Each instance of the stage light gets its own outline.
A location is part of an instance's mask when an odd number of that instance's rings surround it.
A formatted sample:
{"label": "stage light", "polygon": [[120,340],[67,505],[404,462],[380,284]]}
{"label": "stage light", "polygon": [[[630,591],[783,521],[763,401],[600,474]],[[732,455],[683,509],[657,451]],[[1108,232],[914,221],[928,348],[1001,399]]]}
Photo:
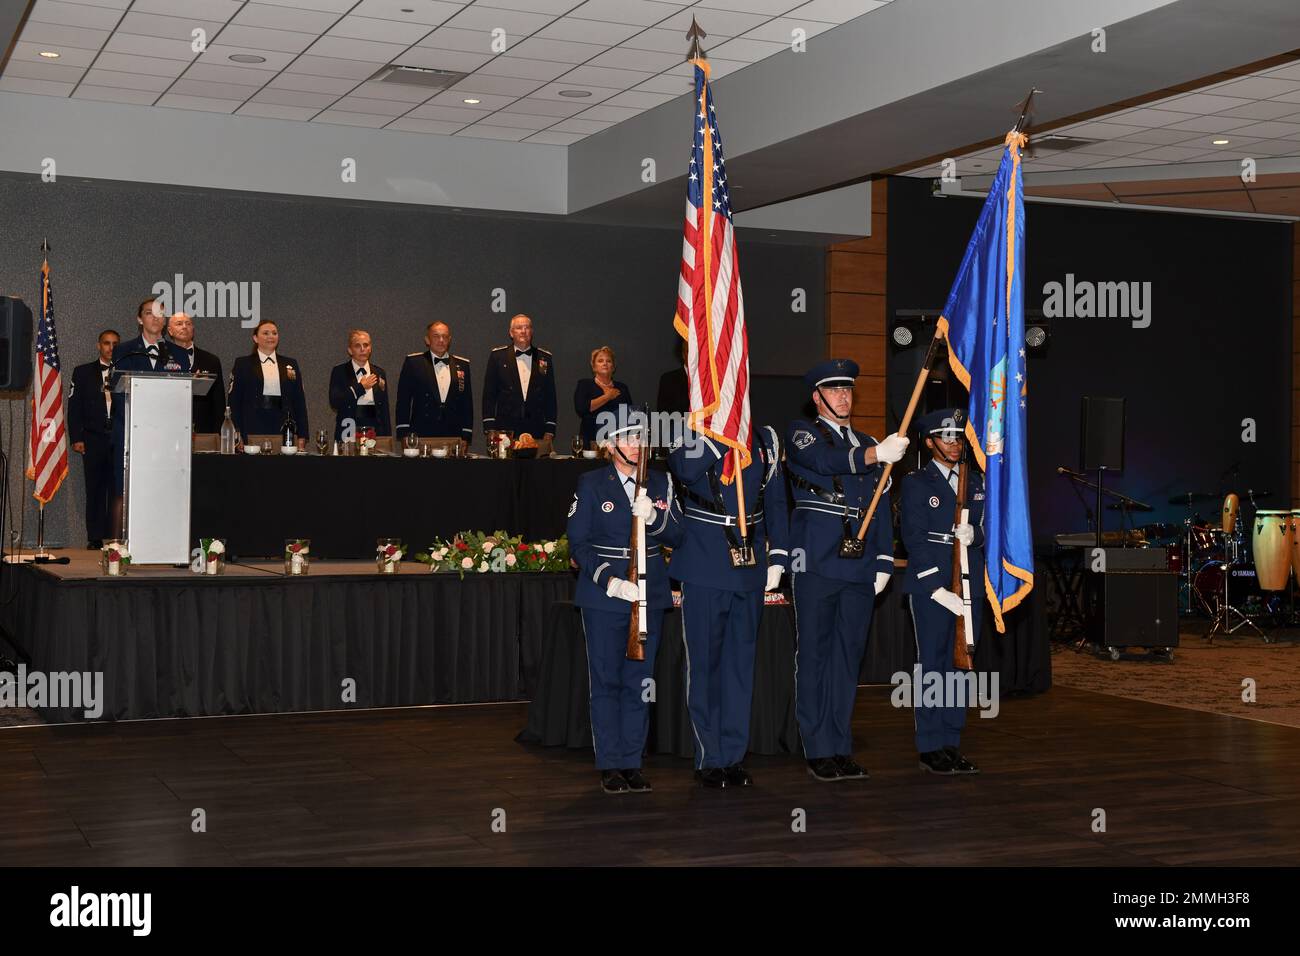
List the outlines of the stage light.
{"label": "stage light", "polygon": [[900,352],[920,344],[927,345],[934,333],[934,324],[940,314],[938,310],[914,309],[899,309],[895,313],[889,327],[889,338],[891,346],[895,352]]}
{"label": "stage light", "polygon": [[897,325],[894,329],[892,338],[895,344],[900,347],[904,348],[911,345],[914,337],[912,332],[906,325]]}
{"label": "stage light", "polygon": [[1047,338],[1046,330],[1039,326],[1030,326],[1026,331],[1025,341],[1028,348],[1037,348],[1043,345]]}
{"label": "stage light", "polygon": [[1048,320],[1044,318],[1041,310],[1026,310],[1025,325],[1025,344],[1028,355],[1045,355],[1050,337],[1050,329]]}

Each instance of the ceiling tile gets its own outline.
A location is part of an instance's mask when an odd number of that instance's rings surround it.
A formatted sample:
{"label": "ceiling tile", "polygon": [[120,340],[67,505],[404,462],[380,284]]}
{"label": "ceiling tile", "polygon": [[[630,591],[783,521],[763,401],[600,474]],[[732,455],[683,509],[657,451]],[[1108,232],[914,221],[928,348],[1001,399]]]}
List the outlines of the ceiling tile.
{"label": "ceiling tile", "polygon": [[544,81],[535,79],[521,79],[488,75],[480,73],[475,73],[453,85],[450,89],[458,91],[514,96],[523,96],[544,85]]}
{"label": "ceiling tile", "polygon": [[[682,31],[656,28],[643,31],[620,44],[624,48],[650,50],[674,55],[679,62],[684,58],[689,48]],[[715,36],[711,33],[704,46],[711,51],[714,44],[724,42],[730,38],[731,34],[720,34]]]}
{"label": "ceiling tile", "polygon": [[396,117],[405,114],[412,108],[413,104],[389,99],[370,99],[351,95],[338,100],[334,105],[334,109],[350,112]]}
{"label": "ceiling tile", "polygon": [[833,28],[834,23],[821,22],[807,17],[800,18],[798,15],[774,19],[746,33],[745,38],[779,43],[785,47],[790,47],[794,43],[794,30],[803,30],[805,40]]}
{"label": "ceiling tile", "polygon": [[68,96],[75,87],[75,83],[23,78],[7,74],[0,77],[0,91],[47,95]]}
{"label": "ceiling tile", "polygon": [[172,39],[159,37],[139,36],[117,32],[113,34],[105,45],[104,50],[108,52],[145,57],[160,57],[170,59],[189,61],[198,55],[193,48],[190,40]]}
{"label": "ceiling tile", "polygon": [[1250,124],[1251,120],[1238,117],[1233,117],[1218,115],[1200,116],[1165,128],[1171,130],[1184,130],[1211,133],[1218,133],[1227,132]]}
{"label": "ceiling tile", "polygon": [[603,52],[604,48],[597,45],[545,39],[531,37],[511,47],[504,55],[577,64],[584,62]]}
{"label": "ceiling tile", "polygon": [[[431,26],[436,26],[444,22],[464,7],[468,0],[458,0],[454,2],[439,2],[439,0],[362,0],[359,4],[349,10],[352,15],[425,24]],[[402,12],[410,8],[410,13]]]}
{"label": "ceiling tile", "polygon": [[511,112],[554,117],[568,117],[584,111],[589,108],[589,104],[580,100],[567,100],[561,101],[525,97],[517,101],[509,107]]}
{"label": "ceiling tile", "polygon": [[229,25],[220,34],[217,39],[220,44],[262,51],[267,50],[299,54],[318,39],[315,34],[279,30],[257,27]]}
{"label": "ceiling tile", "polygon": [[427,88],[398,83],[372,81],[361,84],[351,91],[352,95],[366,98],[379,99],[384,99],[414,104],[423,102],[431,97],[435,91]]}
{"label": "ceiling tile", "polygon": [[553,14],[534,13],[498,8],[481,7],[477,4],[466,8],[448,20],[446,25],[451,28],[475,31],[485,34],[490,39],[493,31],[499,29],[504,30],[509,41],[525,37],[543,28],[555,19]]}
{"label": "ceiling tile", "polygon": [[83,82],[77,86],[73,98],[107,102],[130,103],[140,105],[152,105],[159,93],[143,90],[118,88],[97,86]]}
{"label": "ceiling tile", "polygon": [[270,75],[268,71],[251,69],[233,64],[225,65],[214,63],[205,63],[200,61],[191,65],[183,74],[186,78],[191,79],[259,86],[267,82]]}
{"label": "ceiling tile", "polygon": [[642,71],[653,75],[673,66],[681,60],[681,56],[673,53],[660,52],[623,47],[605,51],[587,64],[596,67],[606,67]]}
{"label": "ceiling tile", "polygon": [[1269,102],[1300,103],[1300,91],[1285,93],[1281,94],[1269,101]]}
{"label": "ceiling tile", "polygon": [[[289,52],[260,49],[250,49],[246,47],[224,44],[218,36],[218,42],[211,44],[199,58],[199,62],[215,65],[241,66],[264,71],[277,72],[286,67],[295,59],[295,55]],[[253,55],[263,58],[263,63],[245,63],[229,60],[231,55]]]}
{"label": "ceiling tile", "polygon": [[1094,120],[1050,132],[1057,133],[1085,138],[1094,138],[1107,139],[1121,136],[1134,132],[1133,127],[1124,125]]}
{"label": "ceiling tile", "polygon": [[295,8],[303,8],[317,11],[330,12],[337,15],[342,14],[356,6],[356,0],[258,0],[259,3],[276,6]]}
{"label": "ceiling tile", "polygon": [[[294,8],[285,6],[277,6],[262,2],[255,2],[246,4],[231,20],[229,24],[252,27],[262,27],[295,32],[312,33],[318,35],[338,20],[338,14],[327,11]],[[399,0],[407,4],[410,0]]]}
{"label": "ceiling tile", "polygon": [[530,12],[547,13],[557,15],[566,12],[582,0],[476,0],[476,6],[520,10]]}
{"label": "ceiling tile", "polygon": [[370,78],[384,63],[376,61],[370,62],[309,55],[303,55],[294,60],[292,64],[286,68],[286,72],[332,77],[349,78],[359,81]]}
{"label": "ceiling tile", "polygon": [[[563,102],[579,102],[588,107],[599,103],[622,91],[615,89],[609,89],[578,85],[566,82],[561,82],[548,85],[531,94],[531,98],[540,99],[557,100]],[[589,97],[578,98],[561,96],[560,91],[580,89],[591,93]]]}
{"label": "ceiling tile", "polygon": [[340,95],[346,94],[357,86],[357,81],[350,78],[329,77],[307,74],[291,73],[286,71],[278,75],[268,83],[266,89],[274,89],[312,93]]}
{"label": "ceiling tile", "polygon": [[98,50],[110,35],[110,31],[29,20],[20,35],[20,40],[35,45],[47,50],[53,49],[59,52],[64,52],[63,48],[68,47],[86,50]]}
{"label": "ceiling tile", "polygon": [[675,98],[674,94],[664,93],[654,93],[638,89],[626,91],[608,99],[606,103],[612,106],[624,106],[644,110],[658,106]]}
{"label": "ceiling tile", "polygon": [[1294,139],[1300,132],[1300,125],[1276,121],[1265,121],[1241,127],[1236,131],[1239,135],[1254,137],[1282,139]]}
{"label": "ceiling tile", "polygon": [[419,46],[450,50],[455,50],[479,54],[496,55],[491,46],[491,35],[483,31],[469,30],[459,30],[444,26],[435,30],[420,42]]}
{"label": "ceiling tile", "polygon": [[171,93],[221,99],[245,101],[257,92],[257,87],[197,80],[181,77],[166,92]]}
{"label": "ceiling tile", "polygon": [[1282,79],[1300,81],[1300,63],[1292,63],[1292,64],[1268,71],[1265,71],[1265,75],[1274,79]]}
{"label": "ceiling tile", "polygon": [[[468,106],[481,110],[492,111],[508,107],[517,97],[481,93],[459,92],[449,90],[438,94],[428,101],[425,105],[437,105],[461,108]],[[473,99],[479,102],[469,104],[465,103],[465,99]],[[428,118],[446,118],[444,117],[424,117]]]}
{"label": "ceiling tile", "polygon": [[470,72],[488,63],[492,58],[488,55],[449,50],[442,50],[417,46],[410,49],[393,60],[395,64],[448,70],[456,72]]}
{"label": "ceiling tile", "polygon": [[1209,87],[1216,95],[1232,96],[1250,99],[1267,99],[1286,93],[1300,90],[1300,81],[1253,76],[1229,81]]}
{"label": "ceiling tile", "polygon": [[407,131],[421,133],[442,134],[449,135],[463,128],[465,124],[455,122],[420,119],[407,116],[398,118],[387,125],[384,129]]}
{"label": "ceiling tile", "polygon": [[112,31],[123,16],[123,10],[90,6],[58,0],[38,0],[29,16],[29,21],[59,24],[68,26]]}
{"label": "ceiling tile", "polygon": [[756,62],[769,56],[788,50],[789,45],[781,43],[773,43],[741,37],[730,40],[717,46],[710,51],[710,58],[714,56],[724,59],[739,60],[747,62]]}
{"label": "ceiling tile", "polygon": [[572,69],[569,63],[558,63],[553,61],[535,60],[513,56],[502,56],[496,58],[482,67],[480,72],[487,75],[497,75],[524,79],[553,80]]}
{"label": "ceiling tile", "polygon": [[694,85],[692,81],[670,73],[659,75],[636,86],[634,91],[643,91],[657,93],[665,93],[675,96],[692,91]]}
{"label": "ceiling tile", "polygon": [[[843,23],[884,6],[883,0],[813,0],[794,9],[792,16],[825,21],[836,24]],[[716,0],[708,0],[711,4]]]}
{"label": "ceiling tile", "polygon": [[1222,111],[1217,115],[1264,120],[1273,119],[1287,115],[1294,110],[1294,104],[1274,101],[1260,101]]}
{"label": "ceiling tile", "polygon": [[203,20],[142,13],[132,11],[125,14],[116,32],[136,35],[168,38],[192,43],[194,39],[193,30],[204,29],[207,40],[211,40],[224,26],[222,22],[214,20]]}
{"label": "ceiling tile", "polygon": [[499,111],[492,114],[487,121],[492,125],[509,128],[525,129],[535,131],[548,127],[557,122],[557,118],[532,114],[523,114],[506,111]]}
{"label": "ceiling tile", "polygon": [[566,146],[585,138],[587,134],[558,132],[553,130],[546,130],[528,137],[524,142],[552,145]]}
{"label": "ceiling tile", "polygon": [[429,24],[418,22],[403,22],[349,15],[338,22],[326,35],[389,43],[396,43],[408,46],[416,43],[431,33],[435,27]]}
{"label": "ceiling tile", "polygon": [[676,32],[681,42],[681,48],[684,56],[686,49],[685,32],[690,28],[693,16],[697,19],[701,27],[708,35],[703,44],[709,51],[721,36],[733,37],[741,35],[761,25],[771,19],[773,15],[754,12],[746,12],[743,6],[723,8],[714,0],[704,0],[703,4],[682,10],[657,25],[660,28]]}
{"label": "ceiling tile", "polygon": [[551,128],[560,132],[576,132],[588,134],[598,132],[615,124],[612,123],[584,120],[576,118],[569,118],[561,121]]}
{"label": "ceiling tile", "polygon": [[591,86],[596,86],[613,89],[628,89],[653,76],[651,72],[611,69],[583,65],[578,67],[559,78],[559,82]]}
{"label": "ceiling tile", "polygon": [[244,4],[244,0],[135,0],[131,8],[135,12],[162,14],[179,17],[214,20],[226,23]]}
{"label": "ceiling tile", "polygon": [[[657,2],[653,0],[588,0],[569,12],[569,16],[580,18],[646,26],[656,25],[678,11],[683,9],[682,5]],[[768,2],[768,0],[753,0],[753,2]]]}
{"label": "ceiling tile", "polygon": [[644,111],[634,108],[620,107],[603,104],[591,108],[576,116],[576,119],[615,123],[621,122]]}
{"label": "ceiling tile", "polygon": [[245,103],[236,111],[235,115],[303,121],[309,120],[319,111],[315,108],[283,105],[265,102],[254,102]]}
{"label": "ceiling tile", "polygon": [[[93,62],[97,54],[95,50],[63,46],[57,46],[20,41],[14,45],[11,62],[24,61],[33,63],[85,68]],[[58,59],[53,59],[39,55],[43,52],[60,52]]]}
{"label": "ceiling tile", "polygon": [[1223,96],[1197,92],[1171,98],[1152,105],[1158,108],[1176,111],[1209,114],[1247,104],[1250,100],[1244,98]]}
{"label": "ceiling tile", "polygon": [[1121,138],[1121,141],[1146,143],[1150,145],[1170,145],[1196,138],[1197,134],[1184,130],[1151,129],[1147,130],[1137,130]]}
{"label": "ceiling tile", "polygon": [[131,0],[69,0],[69,2],[76,2],[80,4],[114,9],[120,12],[125,10],[131,5]]}
{"label": "ceiling tile", "polygon": [[315,122],[336,125],[356,126],[374,128],[381,128],[390,121],[388,117],[380,115],[353,113],[337,110],[326,110],[318,114],[312,121]]}
{"label": "ceiling tile", "polygon": [[562,17],[536,33],[539,38],[573,41],[604,45],[615,45],[638,33],[642,28],[636,25],[619,24],[610,22]]}
{"label": "ceiling tile", "polygon": [[4,75],[30,80],[75,83],[85,74],[85,67],[69,65],[61,65],[54,61],[45,61],[35,62],[24,60],[11,60],[7,66]]}
{"label": "ceiling tile", "polygon": [[146,75],[175,77],[184,72],[187,65],[183,60],[156,59],[122,54],[102,52],[94,62],[97,68],[127,73],[137,73]]}
{"label": "ceiling tile", "polygon": [[418,107],[407,114],[409,118],[425,119],[449,122],[456,122],[463,125],[477,121],[489,114],[490,110],[474,109],[463,106],[457,107],[444,104],[427,103]]}
{"label": "ceiling tile", "polygon": [[1180,146],[1160,146],[1137,155],[1137,158],[1167,161],[1174,161],[1187,160],[1204,152],[1204,148],[1188,148]]}
{"label": "ceiling tile", "polygon": [[277,88],[273,89],[268,88],[256,93],[252,98],[253,103],[265,104],[312,109],[313,113],[331,105],[338,97],[330,93],[297,91]]}
{"label": "ceiling tile", "polygon": [[1147,107],[1143,107],[1122,112],[1106,118],[1108,121],[1124,125],[1147,127],[1160,127],[1187,120],[1192,118],[1194,114],[1190,113],[1156,109]]}
{"label": "ceiling tile", "polygon": [[173,78],[112,71],[96,67],[87,71],[82,80],[83,85],[91,85],[104,88],[112,88],[151,92],[155,95],[164,91],[172,84]]}
{"label": "ceiling tile", "polygon": [[384,43],[339,37],[323,36],[307,50],[310,55],[384,63],[388,62],[405,51],[407,47],[401,44]]}
{"label": "ceiling tile", "polygon": [[481,138],[516,141],[520,140],[529,135],[531,130],[488,126],[475,124],[462,130],[454,135],[461,136],[469,136],[475,138]]}
{"label": "ceiling tile", "polygon": [[165,107],[223,113],[231,113],[240,106],[242,101],[211,98],[168,93],[159,98],[156,105]]}

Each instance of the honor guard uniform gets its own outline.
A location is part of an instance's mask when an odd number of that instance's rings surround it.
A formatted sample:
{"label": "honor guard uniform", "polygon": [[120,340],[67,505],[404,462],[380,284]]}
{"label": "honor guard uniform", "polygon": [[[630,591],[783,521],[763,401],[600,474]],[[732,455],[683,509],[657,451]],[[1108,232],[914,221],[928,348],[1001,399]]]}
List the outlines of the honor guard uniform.
{"label": "honor guard uniform", "polygon": [[739,535],[736,483],[723,484],[724,462],[735,453],[706,436],[693,436],[670,454],[670,467],[676,478],[677,507],[681,510],[683,539],[672,555],[671,574],[681,585],[682,626],[687,658],[687,704],[693,731],[696,777],[704,787],[749,786],[753,780],[741,764],[748,748],[756,644],[765,590],[775,590],[788,563],[788,515],[778,436],[769,426],[754,431],[750,441],[751,462],[742,473],[747,529],[746,538]]}
{"label": "honor guard uniform", "polygon": [[[923,682],[930,674],[940,674],[945,695],[958,685],[948,675],[958,673],[953,661],[957,619],[963,612],[963,599],[951,591],[954,540],[966,544],[973,605],[973,639],[978,642],[984,584],[983,532],[984,486],[981,474],[967,462],[966,506],[969,510],[968,523],[954,525],[965,415],[962,409],[950,408],[930,413],[919,421],[919,431],[931,460],[901,480],[901,533],[909,558],[902,589],[909,597]],[[979,769],[959,752],[960,735],[966,719],[966,708],[949,699],[940,706],[922,706],[922,684],[915,681],[912,691],[917,746],[921,769],[944,775],[977,773]]]}
{"label": "honor guard uniform", "polygon": [[891,435],[881,442],[851,427],[852,391],[860,368],[852,360],[834,359],[818,364],[804,376],[818,414],[814,420],[794,420],[787,433],[786,464],[793,500],[790,530],[793,590],[797,631],[796,670],[796,714],[810,774],[819,781],[867,778],[867,772],[852,760],[852,718],[860,669],[876,596],[884,589],[894,569],[892,515],[887,484],[863,541],[857,535],[886,463],[899,460],[907,447],[907,439]]}
{"label": "honor guard uniform", "polygon": [[[606,793],[644,792],[652,789],[640,772],[648,729],[649,709],[645,684],[652,676],[665,612],[673,604],[661,546],[673,547],[680,540],[681,530],[668,477],[662,471],[648,470],[640,496],[635,496],[635,462],[632,449],[648,454],[648,447],[636,445],[645,429],[634,424],[611,434],[611,462],[607,467],[582,474],[568,516],[567,533],[571,555],[580,567],[574,602],[581,612],[587,649],[590,690],[590,714],[596,765],[602,776],[602,788]],[[639,600],[640,588],[626,578],[631,558],[628,546],[634,513],[646,522],[646,560],[647,634],[642,661],[626,659],[631,616]]]}

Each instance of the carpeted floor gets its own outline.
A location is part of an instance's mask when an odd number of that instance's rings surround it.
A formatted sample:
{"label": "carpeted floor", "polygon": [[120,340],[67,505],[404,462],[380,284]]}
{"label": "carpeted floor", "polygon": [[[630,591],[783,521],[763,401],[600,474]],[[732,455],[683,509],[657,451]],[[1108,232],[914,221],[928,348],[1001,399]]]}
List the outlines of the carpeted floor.
{"label": "carpeted floor", "polygon": [[[1226,638],[1218,636],[1213,644],[1206,641],[1202,630],[1182,632],[1171,663],[1149,658],[1137,649],[1118,661],[1096,656],[1090,648],[1079,652],[1071,645],[1055,644],[1052,663],[1053,684],[1110,695],[1291,726],[1300,728],[1300,633],[1294,629],[1273,632],[1273,643],[1264,643],[1258,636],[1242,633]],[[1244,702],[1245,680],[1253,679],[1255,703]]]}

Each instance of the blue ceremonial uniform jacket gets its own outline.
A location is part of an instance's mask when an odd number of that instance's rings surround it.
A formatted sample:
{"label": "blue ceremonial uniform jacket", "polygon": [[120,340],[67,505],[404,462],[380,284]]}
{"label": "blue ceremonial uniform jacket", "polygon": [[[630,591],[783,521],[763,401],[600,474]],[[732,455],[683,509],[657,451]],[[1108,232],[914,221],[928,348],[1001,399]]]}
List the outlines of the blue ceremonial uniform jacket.
{"label": "blue ceremonial uniform jacket", "polygon": [[[113,351],[114,371],[110,373],[110,383],[115,390],[121,372],[151,371],[177,373],[189,373],[188,357],[185,352],[163,338],[157,343],[159,354],[156,367],[144,353],[147,347],[141,334],[131,339],[119,342]],[[115,391],[112,397],[112,415],[115,421],[120,420],[119,427],[124,424],[125,402],[123,394]]]}
{"label": "blue ceremonial uniform jacket", "polygon": [[553,355],[546,350],[534,346],[531,376],[527,398],[523,396],[513,344],[495,348],[491,351],[485,368],[482,404],[482,426],[485,432],[493,429],[512,432],[517,437],[526,432],[539,439],[546,433],[554,434],[556,430],[557,404]]}
{"label": "blue ceremonial uniform jacket", "polygon": [[[263,396],[264,379],[262,374],[260,352],[235,358],[232,369],[232,381],[229,397],[232,420],[244,442],[250,434],[277,434],[283,422],[283,410],[262,409],[260,403]],[[305,438],[311,435],[304,393],[301,366],[298,361],[277,352],[276,359],[279,370],[282,403],[292,410],[298,436]],[[291,366],[296,376],[291,380],[287,371]]]}
{"label": "blue ceremonial uniform jacket", "polygon": [[[567,532],[571,557],[580,565],[574,602],[577,607],[614,611],[627,611],[632,605],[627,601],[607,596],[606,591],[611,576],[627,579],[632,512],[622,478],[613,463],[580,476],[568,519]],[[656,506],[654,518],[646,526],[647,566],[647,605],[656,609],[672,607],[672,601],[664,558],[660,551],[661,546],[675,547],[681,539],[682,530],[673,507],[673,491],[667,475],[660,471],[648,470],[646,493]]]}
{"label": "blue ceremonial uniform jacket", "polygon": [[[908,554],[908,562],[903,587],[905,593],[929,596],[936,588],[951,587],[953,567],[953,521],[956,505],[956,493],[949,481],[943,476],[932,458],[924,467],[905,476],[901,482],[901,532]],[[983,518],[985,499],[983,476],[969,460],[963,467],[970,468],[967,487],[967,502],[969,521],[975,532],[973,543],[967,550],[973,601],[978,602],[984,581]]]}
{"label": "blue ceremonial uniform jacket", "polygon": [[105,440],[110,436],[112,431],[109,411],[104,400],[103,376],[101,363],[97,360],[76,366],[72,373],[71,388],[68,398],[67,413],[68,436],[70,444],[85,442],[87,438]]}
{"label": "blue ceremonial uniform jacket", "polygon": [[[336,412],[334,439],[340,440],[342,432],[342,422],[350,418],[355,420],[357,401],[365,392],[354,372],[351,358],[332,369],[329,385],[329,397],[331,406]],[[371,362],[370,371],[379,377],[384,387],[378,381],[372,389],[377,424],[375,428],[377,436],[388,436],[393,434],[390,422],[387,386],[388,376],[383,368]]]}
{"label": "blue ceremonial uniform jacket", "polygon": [[[837,555],[845,533],[844,513],[847,506],[852,536],[856,535],[883,471],[883,464],[866,465],[864,450],[879,444],[874,438],[856,430],[851,431],[860,444],[856,447],[836,431],[821,423],[831,433],[828,439],[816,421],[796,420],[788,428],[786,446],[786,467],[792,478],[793,511],[790,521],[790,548],[804,550],[807,571],[838,580],[873,584],[877,572],[893,574],[893,529],[888,486],[882,495],[866,535],[863,558],[842,558]],[[834,478],[838,476],[843,490],[844,504],[828,503],[812,490],[798,487],[795,477],[834,494]]]}
{"label": "blue ceremonial uniform jacket", "polygon": [[[752,462],[743,472],[746,508],[755,519],[749,524],[749,540],[755,551],[756,567],[734,568],[731,563],[724,519],[736,535],[737,497],[735,483],[720,486],[727,517],[711,514],[683,494],[683,490],[710,502],[715,500],[709,474],[722,476],[724,455],[732,452],[707,438],[689,440],[670,454],[669,465],[679,484],[676,506],[682,515],[683,541],[674,551],[671,569],[673,579],[723,590],[744,591],[763,591],[766,581],[766,569],[770,564],[788,568],[788,545],[789,519],[784,479],[781,469],[779,440],[771,427],[756,429],[751,446]],[[764,498],[760,514],[758,502],[761,490]]]}
{"label": "blue ceremonial uniform jacket", "polygon": [[407,355],[399,377],[395,412],[396,434],[401,438],[409,428],[421,437],[458,437],[470,442],[473,436],[472,378],[469,359],[456,355],[449,355],[450,379],[446,403],[442,401],[434,371],[434,360],[431,352],[427,350]]}

